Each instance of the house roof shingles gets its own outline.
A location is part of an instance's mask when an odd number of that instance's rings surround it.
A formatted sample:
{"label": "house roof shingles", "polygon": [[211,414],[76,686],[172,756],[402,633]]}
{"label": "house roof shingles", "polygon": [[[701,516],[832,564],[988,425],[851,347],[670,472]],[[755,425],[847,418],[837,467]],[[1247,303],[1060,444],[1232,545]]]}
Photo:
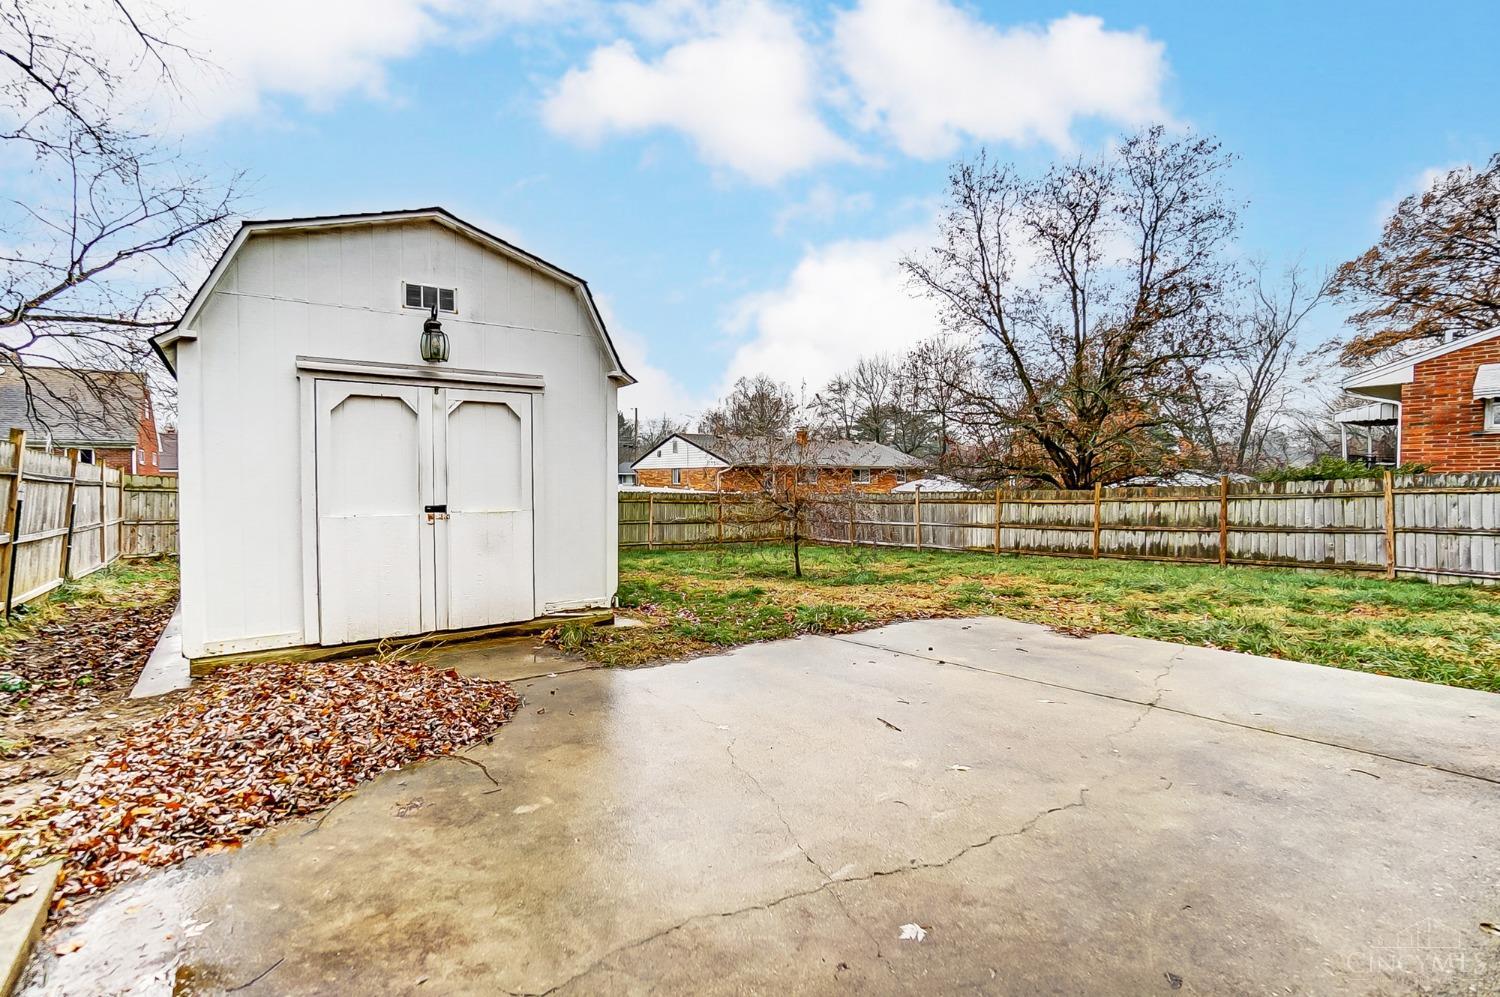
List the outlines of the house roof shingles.
{"label": "house roof shingles", "polygon": [[50,441],[54,446],[136,447],[140,417],[147,400],[147,388],[143,374],[131,371],[89,370],[28,366],[23,374],[12,366],[0,371],[0,428],[23,428],[34,441]]}

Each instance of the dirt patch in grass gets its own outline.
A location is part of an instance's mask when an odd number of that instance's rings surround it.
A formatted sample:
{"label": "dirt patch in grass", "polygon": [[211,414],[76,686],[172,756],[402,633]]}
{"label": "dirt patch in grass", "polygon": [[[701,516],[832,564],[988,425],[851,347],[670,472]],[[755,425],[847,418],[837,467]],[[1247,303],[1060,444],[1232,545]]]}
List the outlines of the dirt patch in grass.
{"label": "dirt patch in grass", "polygon": [[624,551],[621,556],[620,605],[650,626],[602,633],[572,649],[606,664],[638,664],[803,633],[840,632],[916,618],[1000,615],[1073,633],[1110,632],[1331,665],[1500,693],[1500,590],[1320,572],[928,551],[813,546],[804,549],[804,578],[793,578],[785,548],[741,546],[732,549]]}
{"label": "dirt patch in grass", "polygon": [[506,683],[464,677],[406,661],[381,659],[371,661],[257,665],[225,670],[196,686],[165,712],[139,724],[88,761],[76,783],[30,806],[0,827],[0,891],[12,888],[21,874],[59,855],[64,858],[63,878],[54,914],[150,868],[170,865],[198,852],[239,846],[252,832],[329,806],[366,779],[424,758],[447,754],[492,735],[517,710],[519,699]]}

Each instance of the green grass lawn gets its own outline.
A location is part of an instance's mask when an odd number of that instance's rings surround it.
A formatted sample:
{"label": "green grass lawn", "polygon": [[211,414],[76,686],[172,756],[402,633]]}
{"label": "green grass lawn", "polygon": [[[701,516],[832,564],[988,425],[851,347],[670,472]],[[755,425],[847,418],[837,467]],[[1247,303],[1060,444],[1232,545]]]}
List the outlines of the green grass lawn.
{"label": "green grass lawn", "polygon": [[774,546],[737,546],[703,550],[624,550],[620,558],[620,603],[625,612],[652,625],[643,628],[561,634],[561,644],[605,663],[626,665],[702,653],[713,649],[805,633],[845,632],[901,619],[985,615],[1221,648],[1491,691],[1500,693],[1500,590],[1379,579],[1336,572],[1158,564],[1146,562],[835,547],[804,547],[804,578],[792,578],[789,550]]}

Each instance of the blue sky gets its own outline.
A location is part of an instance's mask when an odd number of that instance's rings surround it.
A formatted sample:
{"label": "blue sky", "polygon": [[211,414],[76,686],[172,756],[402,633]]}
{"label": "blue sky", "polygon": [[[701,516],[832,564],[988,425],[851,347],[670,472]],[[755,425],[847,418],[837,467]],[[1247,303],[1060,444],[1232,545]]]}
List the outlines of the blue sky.
{"label": "blue sky", "polygon": [[[274,0],[264,4],[186,3],[179,27],[218,67],[190,84],[191,107],[174,110],[170,127],[205,164],[249,173],[248,214],[278,216],[440,204],[589,279],[641,385],[621,394],[622,407],[692,413],[736,375],[761,369],[812,389],[862,351],[897,350],[934,330],[930,308],[906,296],[893,262],[929,238],[948,162],[983,146],[1029,170],[1090,149],[1150,119],[1216,135],[1238,159],[1230,179],[1243,207],[1240,253],[1326,270],[1371,244],[1385,210],[1433,170],[1485,159],[1500,148],[1500,61],[1493,58],[1500,4],[949,3],[944,0],[842,0],[834,5],[680,0],[618,4],[565,0],[330,0],[317,6]],[[1314,317],[1313,337],[1339,333],[1339,310],[1325,307]]]}

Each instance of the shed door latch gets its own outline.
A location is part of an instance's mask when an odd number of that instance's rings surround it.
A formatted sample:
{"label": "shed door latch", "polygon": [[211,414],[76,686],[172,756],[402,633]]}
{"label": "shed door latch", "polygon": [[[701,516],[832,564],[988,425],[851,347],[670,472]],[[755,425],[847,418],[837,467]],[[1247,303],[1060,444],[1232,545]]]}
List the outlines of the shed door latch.
{"label": "shed door latch", "polygon": [[424,507],[428,523],[433,523],[440,519],[448,519],[448,508],[446,504],[436,504],[434,505],[428,505]]}

